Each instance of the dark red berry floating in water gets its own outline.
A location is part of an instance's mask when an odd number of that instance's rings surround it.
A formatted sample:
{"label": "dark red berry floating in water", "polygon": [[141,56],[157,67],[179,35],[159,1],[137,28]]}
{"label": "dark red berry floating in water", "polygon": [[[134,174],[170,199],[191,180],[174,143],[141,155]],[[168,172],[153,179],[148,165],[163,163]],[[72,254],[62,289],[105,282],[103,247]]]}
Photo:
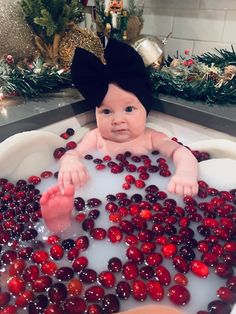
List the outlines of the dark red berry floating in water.
{"label": "dark red berry floating in water", "polygon": [[169,298],[174,304],[179,305],[185,305],[189,303],[190,299],[190,294],[186,287],[185,287],[181,285],[175,285],[171,287],[170,287],[168,291],[168,296]]}

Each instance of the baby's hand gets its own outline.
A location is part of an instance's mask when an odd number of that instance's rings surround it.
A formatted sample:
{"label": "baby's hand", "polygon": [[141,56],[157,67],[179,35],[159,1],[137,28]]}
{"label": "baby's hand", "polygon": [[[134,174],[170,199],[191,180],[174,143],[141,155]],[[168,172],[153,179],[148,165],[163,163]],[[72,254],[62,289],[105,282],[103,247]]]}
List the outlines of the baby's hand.
{"label": "baby's hand", "polygon": [[185,174],[177,174],[173,175],[168,185],[168,191],[172,193],[177,194],[182,196],[187,195],[193,196],[197,195],[198,191],[198,182],[192,176]]}
{"label": "baby's hand", "polygon": [[63,158],[59,172],[58,177],[58,181],[59,187],[62,193],[63,193],[65,187],[71,184],[73,185],[75,189],[81,187],[86,183],[89,178],[88,172],[86,168],[83,164],[79,159],[79,158],[74,156],[68,155]]}

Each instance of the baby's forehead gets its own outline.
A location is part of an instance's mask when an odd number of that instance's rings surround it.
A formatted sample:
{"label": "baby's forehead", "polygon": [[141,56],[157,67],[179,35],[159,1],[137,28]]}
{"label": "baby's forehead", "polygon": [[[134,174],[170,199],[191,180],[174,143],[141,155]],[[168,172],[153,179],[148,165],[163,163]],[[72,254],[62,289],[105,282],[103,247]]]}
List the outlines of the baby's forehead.
{"label": "baby's forehead", "polygon": [[112,83],[113,84],[109,84],[107,93],[106,94],[100,106],[99,107],[113,104],[118,103],[122,104],[123,103],[127,103],[132,102],[139,103],[139,101],[135,94],[132,93],[123,89],[117,85]]}

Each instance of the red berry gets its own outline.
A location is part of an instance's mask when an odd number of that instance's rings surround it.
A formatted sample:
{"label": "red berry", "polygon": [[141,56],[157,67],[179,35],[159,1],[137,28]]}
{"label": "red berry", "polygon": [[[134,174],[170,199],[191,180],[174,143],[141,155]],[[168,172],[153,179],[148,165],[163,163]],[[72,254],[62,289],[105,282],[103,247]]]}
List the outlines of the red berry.
{"label": "red berry", "polygon": [[192,260],[190,263],[190,269],[193,273],[199,277],[206,278],[209,274],[209,269],[207,265],[201,261],[199,260]]}
{"label": "red berry", "polygon": [[28,178],[28,182],[35,185],[39,184],[41,182],[41,178],[37,176],[31,176]]}
{"label": "red berry", "polygon": [[186,305],[190,300],[190,294],[188,290],[183,286],[179,285],[175,285],[171,287],[168,292],[168,296],[173,303],[177,305]]}
{"label": "red berry", "polygon": [[170,284],[171,280],[171,276],[169,270],[165,267],[162,265],[157,265],[159,266],[155,267],[155,275],[157,279],[161,284],[166,286]]}
{"label": "red berry", "polygon": [[147,288],[145,282],[141,280],[134,280],[132,286],[132,294],[135,300],[142,301],[144,301],[147,297]]}
{"label": "red berry", "polygon": [[98,276],[98,280],[101,285],[106,288],[110,288],[114,287],[116,279],[113,273],[109,271],[105,271],[101,272]]}
{"label": "red berry", "polygon": [[75,296],[76,296],[80,295],[83,289],[83,285],[81,281],[81,280],[74,278],[72,279],[68,282],[67,289],[70,295]]}
{"label": "red berry", "polygon": [[50,171],[45,171],[41,173],[40,176],[40,177],[45,179],[48,178],[52,177],[53,175],[54,174]]}
{"label": "red berry", "polygon": [[50,249],[50,254],[53,259],[58,260],[62,259],[62,258],[64,254],[64,250],[61,245],[57,244],[54,244]]}
{"label": "red berry", "polygon": [[66,145],[66,149],[69,150],[73,149],[77,147],[77,143],[73,141],[69,141]]}
{"label": "red berry", "polygon": [[131,184],[135,183],[135,177],[132,175],[126,175],[125,177],[125,181],[130,184]]}
{"label": "red berry", "polygon": [[94,167],[98,170],[102,170],[106,168],[107,167],[103,164],[98,164]]}
{"label": "red berry", "polygon": [[164,257],[169,258],[171,258],[176,254],[177,250],[176,245],[175,245],[171,243],[167,243],[169,244],[164,244],[161,249],[161,251]]}
{"label": "red berry", "polygon": [[141,189],[145,187],[145,182],[142,180],[137,180],[136,179],[135,184],[136,187]]}
{"label": "red berry", "polygon": [[175,283],[179,285],[186,286],[188,283],[188,279],[184,274],[180,273],[176,273],[174,276],[174,281],[177,282]]}
{"label": "red berry", "polygon": [[160,282],[153,280],[149,280],[147,283],[147,289],[148,293],[150,296],[152,300],[157,301],[161,301],[164,297],[164,291],[163,287],[160,283]]}
{"label": "red berry", "polygon": [[117,243],[121,242],[123,236],[121,228],[120,228],[117,226],[114,226],[110,227],[107,231],[107,236],[112,243]]}
{"label": "red berry", "polygon": [[26,286],[26,284],[24,280],[20,277],[18,276],[14,276],[16,277],[12,277],[8,282],[8,288],[9,292],[10,292],[14,295],[18,295],[24,291]]}

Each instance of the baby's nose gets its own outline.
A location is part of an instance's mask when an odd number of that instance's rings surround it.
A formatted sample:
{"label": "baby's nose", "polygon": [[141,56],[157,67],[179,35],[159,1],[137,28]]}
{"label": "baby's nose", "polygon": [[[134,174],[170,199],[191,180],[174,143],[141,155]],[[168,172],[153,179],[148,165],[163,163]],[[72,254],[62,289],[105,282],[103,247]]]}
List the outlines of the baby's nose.
{"label": "baby's nose", "polygon": [[113,115],[113,123],[116,124],[123,123],[125,120],[124,115],[121,113],[117,113]]}

